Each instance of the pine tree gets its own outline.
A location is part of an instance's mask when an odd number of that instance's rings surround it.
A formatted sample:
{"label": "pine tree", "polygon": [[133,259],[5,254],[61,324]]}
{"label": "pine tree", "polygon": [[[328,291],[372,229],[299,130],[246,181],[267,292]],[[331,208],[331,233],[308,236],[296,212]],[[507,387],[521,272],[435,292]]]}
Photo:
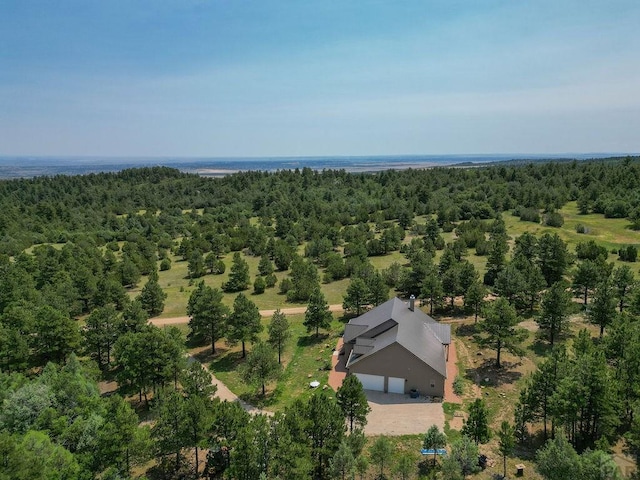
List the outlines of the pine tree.
{"label": "pine tree", "polygon": [[330,328],[332,317],[329,307],[322,292],[318,288],[310,295],[309,302],[305,315],[304,325],[309,333],[314,330],[316,337],[319,337],[319,328],[326,329]]}
{"label": "pine tree", "polygon": [[290,327],[285,314],[280,311],[280,309],[277,309],[272,316],[268,329],[269,337],[268,341],[272,347],[276,349],[278,353],[278,363],[281,363],[281,356],[287,341],[291,335]]}
{"label": "pine tree", "polygon": [[485,313],[486,319],[481,324],[481,329],[487,335],[481,341],[482,344],[494,349],[497,353],[496,362],[496,367],[501,368],[500,360],[502,349],[506,349],[512,353],[518,355],[522,352],[519,346],[526,336],[526,331],[517,328],[518,322],[518,318],[514,307],[509,304],[505,298],[499,298],[487,306]]}
{"label": "pine tree", "polygon": [[506,478],[506,462],[507,456],[511,455],[515,446],[515,436],[513,427],[506,421],[502,421],[500,429],[498,432],[499,442],[499,450],[503,458],[503,478]]}
{"label": "pine tree", "polygon": [[229,309],[222,303],[223,295],[218,289],[212,288],[206,285],[201,281],[191,295],[188,302],[187,309],[187,313],[190,317],[189,325],[191,329],[190,336],[210,341],[213,355],[216,353],[215,346],[215,342],[221,338],[226,334]]}
{"label": "pine tree", "polygon": [[542,330],[547,330],[549,334],[549,341],[552,347],[557,336],[567,328],[569,307],[571,306],[571,299],[564,282],[556,282],[545,293],[542,298],[542,306],[540,315],[536,320]]}
{"label": "pine tree", "polygon": [[258,335],[262,330],[261,318],[260,313],[256,305],[243,294],[241,292],[234,301],[233,311],[229,319],[229,331],[227,339],[232,343],[240,341],[242,344],[242,357],[246,358],[245,342],[249,341],[254,342],[258,340]]}
{"label": "pine tree", "polygon": [[486,443],[490,437],[490,433],[488,421],[488,411],[485,402],[481,399],[477,399],[469,406],[469,415],[461,431],[462,434],[472,439],[476,444],[481,443]]}
{"label": "pine tree", "polygon": [[360,381],[355,375],[349,375],[338,389],[336,393],[336,398],[345,418],[349,423],[349,429],[352,433],[355,425],[363,428],[367,421],[366,417],[370,410],[364,390]]}
{"label": "pine tree", "polygon": [[158,283],[158,277],[157,272],[153,272],[149,277],[148,281],[143,288],[138,298],[143,308],[151,318],[158,315],[164,310],[164,302],[167,296]]}
{"label": "pine tree", "polygon": [[433,459],[433,465],[435,468],[437,456],[437,449],[443,448],[446,445],[447,439],[446,435],[438,429],[437,425],[432,425],[427,431],[423,440],[423,449],[430,450],[434,450]]}
{"label": "pine tree", "polygon": [[246,261],[242,259],[239,252],[235,252],[233,256],[229,277],[227,282],[222,285],[222,289],[226,292],[236,292],[247,289],[250,282],[249,271],[249,267]]}
{"label": "pine tree", "polygon": [[275,380],[279,377],[282,368],[276,359],[275,353],[271,347],[267,344],[259,341],[248,355],[245,363],[241,369],[241,373],[244,380],[249,384],[261,386],[263,397],[266,392],[266,382]]}

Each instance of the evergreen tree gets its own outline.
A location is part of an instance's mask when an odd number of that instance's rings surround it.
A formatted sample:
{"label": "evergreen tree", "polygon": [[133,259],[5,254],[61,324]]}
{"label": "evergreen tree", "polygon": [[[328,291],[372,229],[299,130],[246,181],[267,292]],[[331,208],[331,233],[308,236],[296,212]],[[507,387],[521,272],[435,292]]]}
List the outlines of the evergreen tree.
{"label": "evergreen tree", "polygon": [[415,462],[413,457],[406,453],[402,453],[398,459],[395,470],[400,476],[401,480],[407,480],[412,472],[415,468]]}
{"label": "evergreen tree", "polygon": [[119,320],[117,312],[113,306],[107,306],[95,309],[87,318],[85,328],[83,332],[86,348],[92,358],[96,359],[100,368],[108,368],[111,362],[111,354],[113,346],[118,337],[118,332]]}
{"label": "evergreen tree", "polygon": [[158,278],[157,273],[153,272],[150,276],[148,281],[143,288],[138,298],[142,307],[150,317],[158,316],[164,309],[164,302],[167,296],[158,283]]}
{"label": "evergreen tree", "polygon": [[438,429],[437,425],[432,425],[428,430],[425,435],[423,442],[422,448],[425,449],[434,451],[433,458],[433,465],[435,468],[437,456],[437,450],[446,446],[447,440],[446,435]]}
{"label": "evergreen tree", "polygon": [[268,381],[276,380],[279,376],[282,368],[276,359],[275,353],[269,345],[259,341],[248,355],[246,361],[241,370],[241,374],[245,382],[254,385],[261,386],[263,397],[266,392],[265,386]]}
{"label": "evergreen tree", "polygon": [[583,304],[586,306],[588,302],[588,298],[589,292],[593,290],[599,282],[600,276],[600,270],[595,260],[586,259],[578,264],[573,279],[573,288],[577,296],[581,296],[583,299]]}
{"label": "evergreen tree", "polygon": [[571,304],[570,296],[566,289],[566,285],[563,281],[555,283],[547,290],[542,299],[542,306],[540,315],[536,320],[542,330],[547,330],[549,334],[549,342],[553,347],[556,337],[566,329],[568,322],[568,314]]}
{"label": "evergreen tree", "polygon": [[309,303],[305,313],[305,319],[303,323],[309,333],[314,330],[317,338],[319,335],[319,329],[329,329],[331,325],[332,315],[329,309],[329,307],[322,292],[317,288],[311,295],[309,299]]}
{"label": "evergreen tree", "polygon": [[205,275],[205,260],[203,255],[201,251],[197,249],[192,250],[188,257],[188,264],[187,269],[189,278],[193,279],[201,277]]}
{"label": "evergreen tree", "polygon": [[291,288],[287,293],[287,300],[296,302],[303,301],[309,301],[315,290],[319,289],[319,280],[316,266],[312,263],[307,261],[296,255],[291,263]]}
{"label": "evergreen tree", "polygon": [[278,363],[281,364],[281,356],[287,341],[291,335],[290,327],[285,314],[280,311],[280,309],[277,309],[272,316],[268,329],[269,336],[268,341],[271,346],[278,352]]}
{"label": "evergreen tree", "polygon": [[461,431],[462,434],[472,439],[476,444],[481,443],[486,443],[490,437],[490,433],[488,421],[488,411],[485,402],[481,399],[477,399],[469,406],[469,415]]}
{"label": "evergreen tree", "polygon": [[187,307],[187,314],[191,317],[189,323],[191,337],[207,340],[211,343],[212,353],[216,353],[215,346],[215,342],[225,336],[227,328],[227,321],[230,313],[228,308],[222,303],[223,295],[220,290],[207,286],[202,280],[190,296]]}
{"label": "evergreen tree", "polygon": [[266,276],[271,274],[274,272],[274,268],[272,262],[267,254],[263,254],[258,265],[258,271],[261,276]]}
{"label": "evergreen tree", "polygon": [[484,303],[484,299],[487,294],[487,290],[485,286],[479,281],[474,281],[469,287],[465,293],[464,300],[465,306],[471,307],[473,309],[474,317],[474,321],[477,322],[478,315],[482,306]]}
{"label": "evergreen tree", "polygon": [[233,311],[229,319],[229,332],[227,338],[229,342],[236,342],[240,341],[242,345],[242,357],[246,358],[245,342],[249,341],[254,342],[258,340],[258,335],[262,330],[261,318],[260,313],[256,305],[243,294],[241,293],[234,299]]}
{"label": "evergreen tree", "polygon": [[599,283],[594,293],[592,304],[588,312],[588,317],[591,322],[592,323],[600,327],[600,337],[602,337],[604,332],[605,327],[612,323],[616,315],[615,309],[616,307],[616,301],[615,296],[611,282],[608,280],[602,281],[604,282]]}
{"label": "evergreen tree", "polygon": [[393,451],[393,447],[388,437],[381,435],[374,442],[369,449],[369,453],[372,462],[380,468],[380,474],[379,478],[384,478],[384,467],[390,462]]}
{"label": "evergreen tree", "polygon": [[499,450],[503,458],[503,478],[507,478],[506,471],[506,460],[508,456],[512,453],[515,446],[515,436],[513,427],[506,421],[502,421],[500,429],[498,432],[499,442]]}
{"label": "evergreen tree", "polygon": [[536,470],[547,480],[565,480],[569,478],[574,478],[580,470],[580,460],[578,455],[564,436],[559,435],[552,439],[548,440],[543,448],[538,451],[536,455]]}
{"label": "evergreen tree", "polygon": [[34,330],[37,334],[34,340],[34,346],[35,352],[41,359],[41,364],[45,365],[47,361],[61,362],[65,360],[69,354],[78,349],[80,345],[81,339],[80,332],[76,322],[63,313],[49,306],[43,306],[36,311],[35,320],[35,326]]}
{"label": "evergreen tree", "polygon": [[623,265],[613,270],[613,284],[619,303],[618,302],[619,311],[622,312],[626,304],[626,298],[630,288],[633,286],[634,278],[633,272],[629,266]]}
{"label": "evergreen tree", "polygon": [[556,234],[551,235],[547,233],[538,238],[538,264],[548,286],[561,280],[572,261],[571,256],[564,241]]}
{"label": "evergreen tree", "polygon": [[389,288],[386,284],[382,275],[376,271],[366,279],[368,291],[368,303],[374,306],[377,306],[383,303],[389,299]]}
{"label": "evergreen tree", "polygon": [[486,271],[484,278],[484,283],[490,286],[494,285],[498,275],[505,265],[506,261],[506,254],[509,250],[508,241],[504,220],[499,216],[494,221],[491,226],[489,242],[489,252],[487,260]]}
{"label": "evergreen tree", "polygon": [[364,390],[360,381],[355,375],[350,375],[345,378],[342,385],[338,389],[336,393],[336,400],[342,411],[344,418],[349,422],[349,431],[353,433],[354,423],[358,427],[364,427],[367,422],[366,417],[370,410]]}
{"label": "evergreen tree", "polygon": [[429,315],[433,314],[434,307],[440,305],[442,301],[443,291],[442,282],[436,270],[432,270],[428,275],[424,281],[420,295],[420,296],[428,301],[429,305]]}
{"label": "evergreen tree", "polygon": [[242,259],[239,252],[235,252],[233,256],[229,277],[227,282],[223,283],[222,288],[225,292],[236,292],[247,289],[250,282],[249,271],[249,267],[246,261]]}
{"label": "evergreen tree", "polygon": [[354,313],[358,317],[368,303],[369,295],[369,291],[365,282],[363,279],[357,277],[352,279],[344,296],[343,307],[345,311]]}
{"label": "evergreen tree", "polygon": [[332,478],[343,480],[350,480],[355,472],[355,459],[347,443],[344,439],[331,459],[329,465],[329,472]]}
{"label": "evergreen tree", "polygon": [[515,309],[503,298],[499,298],[486,307],[485,312],[485,321],[481,323],[481,329],[486,335],[481,341],[482,345],[492,348],[497,351],[496,363],[496,367],[501,368],[500,360],[502,349],[505,348],[512,353],[517,355],[521,354],[521,350],[519,346],[526,336],[526,331],[518,328],[518,318]]}

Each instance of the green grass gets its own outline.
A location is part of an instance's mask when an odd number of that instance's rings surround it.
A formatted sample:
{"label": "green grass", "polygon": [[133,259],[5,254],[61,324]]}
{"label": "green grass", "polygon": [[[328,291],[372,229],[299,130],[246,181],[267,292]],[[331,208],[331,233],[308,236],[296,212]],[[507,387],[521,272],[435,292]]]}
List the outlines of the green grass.
{"label": "green grass", "polygon": [[[309,383],[314,380],[320,382],[321,387],[327,383],[328,372],[325,368],[330,362],[337,340],[343,331],[343,322],[335,318],[328,332],[321,330],[318,339],[314,333],[308,334],[303,324],[304,315],[288,315],[292,334],[283,353],[284,370],[279,380],[269,385],[267,395],[263,398],[259,389],[248,385],[242,380],[238,367],[245,361],[241,357],[241,347],[237,345],[231,348],[227,347],[219,348],[220,352],[210,363],[210,370],[237,395],[254,405],[276,411],[288,405],[296,398],[306,399],[313,390],[309,388]],[[265,318],[262,323],[265,327],[261,335],[262,340],[268,337],[266,328],[270,320]]]}
{"label": "green grass", "polygon": [[[577,243],[593,240],[598,244],[606,247],[608,251],[632,244],[640,245],[640,233],[629,229],[630,222],[625,219],[616,219],[606,218],[601,214],[594,214],[580,215],[575,202],[568,202],[559,212],[564,218],[564,225],[558,229],[530,222],[523,222],[509,212],[504,212],[503,215],[508,233],[513,239],[525,232],[529,232],[538,236],[548,233],[552,234],[557,233],[569,246],[569,251],[574,252]],[[578,224],[584,225],[587,229],[587,233],[581,235],[575,231]],[[619,265],[624,263],[617,260],[618,256],[610,253],[608,261],[613,261]]]}

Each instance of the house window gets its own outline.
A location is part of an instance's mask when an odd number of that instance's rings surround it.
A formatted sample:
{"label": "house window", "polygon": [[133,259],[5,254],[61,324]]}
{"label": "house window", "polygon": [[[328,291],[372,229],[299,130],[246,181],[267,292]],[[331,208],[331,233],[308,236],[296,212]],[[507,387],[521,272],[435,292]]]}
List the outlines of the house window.
{"label": "house window", "polygon": [[430,386],[431,388],[435,388],[435,381],[432,379],[430,382]]}

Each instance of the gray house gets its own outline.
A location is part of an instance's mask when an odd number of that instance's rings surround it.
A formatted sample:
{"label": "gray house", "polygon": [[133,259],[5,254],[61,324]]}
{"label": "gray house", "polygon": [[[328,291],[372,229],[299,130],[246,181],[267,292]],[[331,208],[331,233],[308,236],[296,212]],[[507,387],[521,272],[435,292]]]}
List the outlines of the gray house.
{"label": "gray house", "polygon": [[419,309],[415,308],[413,297],[408,304],[397,298],[393,298],[360,316],[351,320],[345,327],[344,338],[344,353],[347,359],[346,366],[349,373],[358,377],[365,389],[395,393],[408,393],[414,389],[423,395],[443,397],[448,351],[451,340],[451,325],[440,324]]}

